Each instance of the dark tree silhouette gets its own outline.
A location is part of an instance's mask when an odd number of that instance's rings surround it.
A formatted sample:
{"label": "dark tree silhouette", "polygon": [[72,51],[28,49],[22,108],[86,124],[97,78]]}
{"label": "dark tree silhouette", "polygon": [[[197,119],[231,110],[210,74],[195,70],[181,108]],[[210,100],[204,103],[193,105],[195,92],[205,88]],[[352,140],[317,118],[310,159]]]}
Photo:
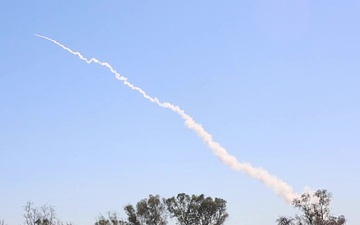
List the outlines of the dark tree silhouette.
{"label": "dark tree silhouette", "polygon": [[148,199],[143,199],[134,206],[129,204],[124,207],[124,210],[127,216],[127,220],[121,219],[116,212],[109,212],[107,218],[100,216],[95,224],[96,225],[167,225],[167,218],[166,209],[165,205],[158,195],[154,196],[150,194]]}
{"label": "dark tree silhouette", "polygon": [[130,204],[125,206],[124,209],[128,217],[128,221],[129,225],[166,225],[167,223],[167,219],[166,208],[164,204],[160,198],[159,195],[154,196],[150,194],[148,199],[144,199],[138,202],[134,208],[134,206]]}
{"label": "dark tree silhouette", "polygon": [[332,195],[327,190],[323,189],[311,194],[307,193],[302,194],[299,198],[295,198],[293,201],[293,206],[303,213],[300,215],[296,215],[295,218],[282,216],[277,219],[277,224],[280,225],[346,225],[346,218],[342,215],[338,217],[333,216],[330,211],[331,209],[331,205]]}

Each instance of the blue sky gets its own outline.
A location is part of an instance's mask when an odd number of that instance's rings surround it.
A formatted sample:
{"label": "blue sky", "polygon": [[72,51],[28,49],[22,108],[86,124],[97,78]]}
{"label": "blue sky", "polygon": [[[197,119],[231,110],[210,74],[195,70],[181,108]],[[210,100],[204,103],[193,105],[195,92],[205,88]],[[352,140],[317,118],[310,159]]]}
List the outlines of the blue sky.
{"label": "blue sky", "polygon": [[296,212],[262,183],[244,174],[233,171],[220,162],[197,135],[186,127],[178,115],[149,102],[114,78],[108,70],[98,65],[89,65],[55,45],[32,34],[37,33],[50,37],[85,55],[108,62],[133,83],[157,98],[180,106],[207,130],[213,137],[242,162],[250,162],[255,166],[264,168],[288,183],[299,193],[307,186],[313,189],[325,188],[334,194],[333,211],[335,215],[344,214],[350,224],[359,224],[358,211],[360,179],[358,173],[360,121],[359,79],[360,46],[359,15],[360,5],[359,1],[264,1],[96,1],[56,2],[40,1],[18,2],[5,0],[0,5],[0,60],[0,215],[10,224],[22,224],[22,207],[28,201],[33,201],[36,205],[49,204],[55,207],[60,218],[79,224],[93,224],[97,216],[110,210],[122,211],[122,207],[153,194],[169,197],[181,192],[217,196],[227,200],[230,217],[227,224],[274,224],[279,215],[292,215]]}

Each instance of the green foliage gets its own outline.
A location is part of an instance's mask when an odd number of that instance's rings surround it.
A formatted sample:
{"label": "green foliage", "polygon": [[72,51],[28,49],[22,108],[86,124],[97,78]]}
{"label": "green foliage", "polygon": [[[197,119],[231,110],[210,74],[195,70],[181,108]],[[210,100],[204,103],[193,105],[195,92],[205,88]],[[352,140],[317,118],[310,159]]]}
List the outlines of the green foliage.
{"label": "green foliage", "polygon": [[127,205],[124,209],[127,215],[128,215],[128,219],[129,225],[166,225],[167,223],[166,208],[164,204],[161,200],[159,196],[159,195],[154,196],[150,195],[148,199],[144,199],[140,201],[136,204],[136,209],[131,204]]}
{"label": "green foliage", "polygon": [[[178,225],[223,225],[229,214],[226,211],[226,201],[220,198],[205,197],[203,194],[190,196],[184,193],[180,193],[176,197],[172,197],[167,199],[162,198],[158,195],[149,195],[149,197],[141,200],[134,205],[128,204],[123,208],[128,218],[124,219],[120,218],[116,212],[108,212],[107,216],[100,215],[96,220],[95,225],[166,225],[168,222],[168,217],[175,218]],[[52,206],[44,205],[40,207],[35,207],[32,202],[28,202],[24,207],[24,216],[25,220],[24,225],[72,225],[69,223],[64,223],[58,218],[54,208]],[[0,225],[6,225],[5,220],[0,220]]]}
{"label": "green foliage", "polygon": [[312,194],[306,193],[302,194],[299,198],[295,198],[293,201],[293,206],[303,213],[300,215],[296,215],[295,218],[287,217],[281,217],[277,219],[278,225],[346,225],[346,218],[342,215],[338,217],[333,216],[330,212],[331,208],[331,203],[332,197],[331,193],[330,193],[323,189],[324,190],[319,190]]}
{"label": "green foliage", "polygon": [[95,225],[166,225],[167,223],[168,213],[172,218],[176,218],[179,225],[223,225],[228,216],[226,209],[226,201],[219,198],[212,199],[211,197],[205,197],[203,194],[198,196],[194,195],[190,196],[182,193],[174,197],[166,199],[162,199],[157,195],[149,195],[149,198],[140,200],[135,206],[130,204],[125,206],[124,210],[127,216],[126,220],[119,219],[116,213],[108,213],[108,217],[100,216]]}
{"label": "green foliage", "polygon": [[181,193],[174,197],[164,200],[171,217],[176,219],[179,225],[220,225],[224,223],[228,216],[228,214],[226,211],[226,201],[222,199],[218,198],[213,199],[210,197],[205,198],[203,194],[198,196],[194,195],[190,196],[184,193]]}
{"label": "green foliage", "polygon": [[104,216],[100,215],[95,225],[128,225],[128,223],[119,218],[119,217],[116,212],[109,212],[108,215],[108,216],[106,219]]}

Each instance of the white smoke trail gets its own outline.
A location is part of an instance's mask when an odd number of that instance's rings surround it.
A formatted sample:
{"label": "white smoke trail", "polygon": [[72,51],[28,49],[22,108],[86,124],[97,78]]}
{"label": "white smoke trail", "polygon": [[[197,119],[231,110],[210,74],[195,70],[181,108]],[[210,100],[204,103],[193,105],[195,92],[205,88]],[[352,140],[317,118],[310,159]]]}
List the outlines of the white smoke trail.
{"label": "white smoke trail", "polygon": [[196,132],[199,136],[209,147],[222,162],[234,170],[241,171],[259,180],[274,191],[274,192],[282,197],[287,203],[291,204],[293,200],[297,195],[292,191],[292,187],[278,178],[272,175],[264,169],[255,167],[248,163],[241,163],[232,155],[228,153],[226,149],[216,142],[208,132],[190,116],[183,111],[180,107],[166,102],[160,102],[157,98],[149,96],[145,91],[129,82],[127,78],[123,76],[118,72],[107,62],[102,62],[95,58],[87,59],[80,53],[74,51],[60,43],[50,38],[41,35],[35,34],[35,36],[49,40],[72,54],[78,56],[82,60],[88,63],[96,63],[109,69],[114,74],[117,79],[121,81],[127,86],[133,90],[135,90],[140,93],[143,97],[152,102],[155,103],[161,107],[170,109],[180,115],[185,122],[186,126]]}

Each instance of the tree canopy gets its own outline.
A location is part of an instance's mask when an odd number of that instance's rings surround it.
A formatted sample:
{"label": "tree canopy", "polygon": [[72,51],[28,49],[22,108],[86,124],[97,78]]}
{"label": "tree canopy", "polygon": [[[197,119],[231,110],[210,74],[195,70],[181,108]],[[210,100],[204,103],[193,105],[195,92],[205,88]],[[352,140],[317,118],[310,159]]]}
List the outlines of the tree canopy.
{"label": "tree canopy", "polygon": [[[94,225],[167,225],[169,217],[175,220],[178,225],[223,225],[229,216],[226,207],[227,202],[220,198],[207,197],[203,194],[199,195],[189,195],[184,193],[180,193],[175,196],[168,198],[162,198],[158,195],[152,195],[139,201],[134,205],[128,204],[123,207],[126,216],[125,219],[121,218],[117,212],[108,212],[107,216],[100,215]],[[323,189],[315,192],[305,193],[294,199],[292,203],[293,207],[300,212],[293,217],[280,216],[276,221],[278,225],[346,225],[346,220],[343,215],[335,216],[331,213],[331,206],[332,194]],[[28,202],[24,207],[24,225],[71,225],[71,223],[63,223],[57,216],[54,207],[48,205],[44,205],[40,207],[35,207],[32,202]],[[7,225],[4,220],[0,220],[0,225]]]}
{"label": "tree canopy", "polygon": [[54,207],[46,205],[44,205],[40,207],[39,208],[34,206],[32,202],[28,202],[24,207],[24,211],[25,211],[24,215],[25,221],[25,225],[71,225],[71,223],[65,223],[60,220],[57,216]]}
{"label": "tree canopy", "polygon": [[297,215],[294,217],[286,217],[282,216],[277,219],[277,224],[280,225],[346,225],[346,218],[342,214],[338,217],[331,215],[331,206],[332,194],[326,190],[322,189],[310,194],[311,193],[305,193],[298,197],[293,200],[293,206],[299,210],[303,214]]}
{"label": "tree canopy", "polygon": [[124,210],[127,216],[127,219],[120,219],[116,213],[108,213],[108,217],[100,216],[95,225],[166,225],[168,222],[168,216],[176,219],[178,225],[223,225],[229,214],[226,211],[226,201],[220,198],[205,197],[203,194],[199,195],[193,195],[191,196],[184,193],[180,193],[175,197],[161,199],[159,195],[149,195],[149,198],[141,200],[134,205],[129,204],[124,207]]}
{"label": "tree canopy", "polygon": [[148,199],[144,199],[140,201],[136,204],[136,208],[132,205],[131,204],[127,205],[124,209],[126,213],[128,216],[128,221],[130,225],[163,225],[167,224],[166,209],[164,204],[160,198],[159,195],[154,196],[150,195]]}
{"label": "tree canopy", "polygon": [[180,193],[175,197],[169,198],[165,200],[166,205],[171,217],[176,219],[179,225],[220,225],[224,223],[228,216],[226,209],[226,201],[222,199],[218,198],[213,199],[210,197],[206,197],[202,194],[198,196],[194,195],[190,196],[184,193]]}

